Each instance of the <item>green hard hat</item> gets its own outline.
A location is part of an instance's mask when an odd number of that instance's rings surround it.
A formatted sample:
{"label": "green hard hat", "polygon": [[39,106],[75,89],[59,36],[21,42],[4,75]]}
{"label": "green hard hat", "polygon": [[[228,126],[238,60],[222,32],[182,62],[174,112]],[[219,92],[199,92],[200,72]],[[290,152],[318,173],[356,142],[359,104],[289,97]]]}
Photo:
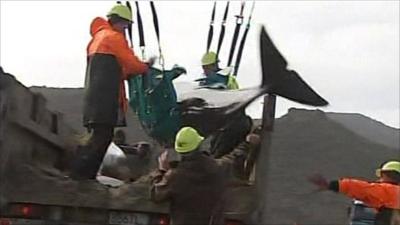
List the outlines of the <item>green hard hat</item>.
{"label": "green hard hat", "polygon": [[119,3],[115,4],[108,13],[107,16],[116,15],[131,22],[133,22],[132,19],[132,13],[130,9],[126,6]]}
{"label": "green hard hat", "polygon": [[400,173],[400,162],[398,161],[390,161],[386,163],[382,166],[382,167],[376,170],[376,175],[379,177],[381,177],[381,172],[388,171],[393,171],[399,173]]}
{"label": "green hard hat", "polygon": [[181,153],[187,153],[191,152],[197,148],[204,139],[194,128],[190,127],[185,127],[181,129],[180,129],[176,136],[175,143],[175,148],[176,152]]}
{"label": "green hard hat", "polygon": [[215,52],[210,51],[210,52],[205,53],[202,58],[201,61],[201,62],[203,66],[206,65],[214,64],[214,63],[218,62],[217,55]]}

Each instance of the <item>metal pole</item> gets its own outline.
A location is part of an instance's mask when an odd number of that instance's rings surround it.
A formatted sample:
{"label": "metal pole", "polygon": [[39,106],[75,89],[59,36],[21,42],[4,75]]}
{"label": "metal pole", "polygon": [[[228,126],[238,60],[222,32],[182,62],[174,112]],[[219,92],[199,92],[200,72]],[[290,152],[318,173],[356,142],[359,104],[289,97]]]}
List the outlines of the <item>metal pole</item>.
{"label": "metal pole", "polygon": [[256,193],[258,201],[258,206],[254,216],[255,222],[257,224],[267,224],[266,212],[267,192],[268,182],[269,160],[269,153],[272,141],[272,133],[274,128],[274,124],[276,105],[276,96],[271,94],[264,97],[264,102],[262,122],[262,140],[260,150],[257,158],[255,170],[255,177]]}

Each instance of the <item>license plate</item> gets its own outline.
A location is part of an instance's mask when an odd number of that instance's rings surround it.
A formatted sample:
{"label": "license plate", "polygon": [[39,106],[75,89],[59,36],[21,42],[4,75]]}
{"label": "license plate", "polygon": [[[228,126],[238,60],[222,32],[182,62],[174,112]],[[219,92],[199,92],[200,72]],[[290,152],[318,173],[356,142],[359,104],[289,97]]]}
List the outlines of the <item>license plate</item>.
{"label": "license plate", "polygon": [[109,224],[116,225],[147,225],[149,222],[149,216],[145,214],[135,213],[126,213],[114,212],[110,212],[109,217]]}

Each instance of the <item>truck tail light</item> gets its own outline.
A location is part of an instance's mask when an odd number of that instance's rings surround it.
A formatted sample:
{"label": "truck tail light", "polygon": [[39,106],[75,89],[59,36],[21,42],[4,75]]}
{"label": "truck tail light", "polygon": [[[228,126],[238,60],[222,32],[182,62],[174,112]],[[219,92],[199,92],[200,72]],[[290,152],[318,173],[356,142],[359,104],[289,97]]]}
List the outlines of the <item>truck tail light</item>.
{"label": "truck tail light", "polygon": [[0,225],[12,225],[11,221],[8,219],[0,218]]}
{"label": "truck tail light", "polygon": [[169,225],[169,218],[166,216],[161,216],[159,219],[159,225]]}
{"label": "truck tail light", "polygon": [[40,218],[42,215],[43,214],[42,209],[41,207],[37,205],[25,204],[11,204],[9,210],[7,214],[8,214],[13,217],[28,218]]}
{"label": "truck tail light", "polygon": [[168,225],[170,224],[170,220],[168,215],[164,214],[156,214],[151,217],[151,221],[150,224],[153,225]]}
{"label": "truck tail light", "polygon": [[21,210],[22,215],[28,217],[32,215],[32,206],[26,205],[24,206],[22,206],[20,210]]}

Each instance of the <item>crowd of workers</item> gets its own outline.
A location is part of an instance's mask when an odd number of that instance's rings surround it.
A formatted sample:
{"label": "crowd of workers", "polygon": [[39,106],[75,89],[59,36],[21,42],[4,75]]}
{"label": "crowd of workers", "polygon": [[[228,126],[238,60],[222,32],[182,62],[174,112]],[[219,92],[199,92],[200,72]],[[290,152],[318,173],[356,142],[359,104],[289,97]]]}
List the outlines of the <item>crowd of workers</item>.
{"label": "crowd of workers", "polygon": [[[178,164],[171,165],[168,161],[167,152],[161,154],[158,161],[159,165],[151,185],[151,199],[157,202],[170,201],[170,217],[173,225],[204,224],[221,224],[223,220],[221,210],[228,175],[233,173],[239,178],[249,152],[259,147],[260,143],[260,137],[258,132],[252,132],[251,118],[245,117],[244,126],[221,130],[210,146],[204,144],[204,138],[193,127],[182,127],[176,135],[174,150],[180,155]],[[87,46],[87,66],[85,83],[84,114],[84,123],[90,134],[88,142],[81,146],[71,168],[71,177],[75,179],[94,179],[98,172],[106,152],[112,140],[115,127],[124,126],[124,117],[127,107],[125,94],[124,81],[132,76],[145,75],[148,68],[154,63],[154,57],[147,62],[143,62],[138,59],[125,38],[125,30],[132,22],[132,13],[129,8],[121,4],[116,4],[107,15],[108,20],[99,17],[94,19],[90,28],[92,39]],[[345,178],[329,182],[321,176],[310,177],[310,182],[318,186],[320,190],[329,190],[342,193],[350,197],[361,200],[368,206],[378,210],[376,224],[391,224],[387,222],[400,210],[400,161],[389,161],[381,166],[377,173],[379,180],[375,182],[370,182],[349,178]],[[205,77],[199,80],[201,86],[226,89],[238,89],[238,84],[227,68],[222,70],[218,66],[218,56],[213,52],[208,52],[201,58]],[[113,174],[106,168],[102,168],[103,173]],[[235,141],[230,133],[239,131],[240,135],[234,134]],[[142,154],[140,146],[135,154]],[[122,142],[117,144],[124,146]]]}

